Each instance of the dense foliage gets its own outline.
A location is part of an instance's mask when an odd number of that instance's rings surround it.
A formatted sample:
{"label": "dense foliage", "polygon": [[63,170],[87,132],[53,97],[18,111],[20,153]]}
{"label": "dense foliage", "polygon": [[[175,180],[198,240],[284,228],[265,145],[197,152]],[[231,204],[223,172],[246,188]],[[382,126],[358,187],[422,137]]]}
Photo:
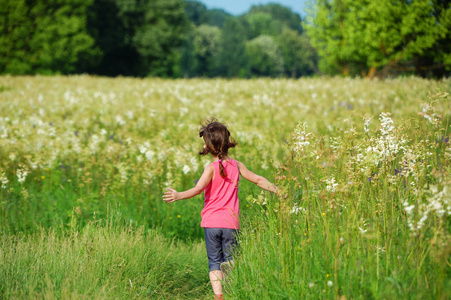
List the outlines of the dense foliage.
{"label": "dense foliage", "polygon": [[50,1],[44,0],[0,0],[0,72],[14,74],[26,74],[77,73],[85,71],[90,67],[96,64],[97,59],[102,56],[100,50],[96,47],[94,38],[88,32],[86,21],[86,15],[94,1],[77,0],[73,1],[55,0]]}
{"label": "dense foliage", "polygon": [[[303,33],[301,17],[287,8],[277,4],[253,6],[250,11],[238,17],[232,16],[217,10],[208,10],[202,3],[195,1],[186,1],[185,11],[193,24],[190,28],[190,32],[181,49],[182,55],[182,63],[179,76],[188,77],[202,76],[207,77],[221,76],[226,77],[252,77],[259,76],[278,77],[283,76],[296,78],[301,76],[310,75],[316,72],[317,56],[310,44],[309,38]],[[204,33],[208,25],[211,31],[208,36]],[[221,21],[216,23],[211,22],[216,18]],[[208,44],[211,49],[205,51]],[[199,38],[203,31],[203,37]]]}
{"label": "dense foliage", "polygon": [[411,1],[317,0],[311,8],[305,22],[289,8],[277,4],[257,5],[242,15],[234,16],[220,9],[209,9],[199,1],[185,0],[92,0],[86,1],[0,0],[0,73],[15,74],[71,74],[86,73],[110,76],[153,76],[174,78],[209,77],[236,77],[247,78],[263,76],[296,78],[318,74],[337,74],[367,76],[379,75],[384,77],[401,74],[414,74],[429,77],[442,77],[450,74],[451,58],[451,10],[449,1],[436,1],[419,0]]}
{"label": "dense foliage", "polygon": [[449,73],[451,66],[451,2],[437,0],[433,1],[425,0],[404,1],[398,0],[394,1],[390,0],[373,1],[361,0],[317,0],[312,8],[312,12],[308,18],[308,32],[313,44],[321,56],[321,61],[320,65],[323,71],[330,73],[359,74],[373,74],[378,71],[381,75],[398,74],[405,71],[421,75],[442,76]]}
{"label": "dense foliage", "polygon": [[178,0],[95,0],[87,19],[88,32],[95,38],[96,43],[103,53],[103,57],[91,72],[104,75],[159,76],[174,76],[174,66],[177,62],[176,48],[181,45],[183,36],[186,31],[187,22],[182,2]]}
{"label": "dense foliage", "polygon": [[[227,77],[278,76],[283,75],[296,77],[313,73],[315,57],[301,55],[302,49],[311,49],[308,40],[300,38],[302,31],[300,16],[289,9],[275,4],[253,7],[249,13],[236,17],[218,9],[208,10],[201,2],[174,0],[96,0],[82,1],[0,0],[0,72],[11,74],[63,74],[88,73],[111,76],[123,75],[134,76],[191,77],[206,77],[223,76]],[[276,53],[273,49],[285,46],[284,39],[277,38],[285,29],[290,29],[295,33],[290,36],[296,46],[287,51],[278,51],[277,66],[255,66],[245,48],[252,47],[259,36],[265,36],[258,45],[273,50],[260,52],[261,59],[266,62],[266,56],[273,57]],[[302,58],[312,61],[292,64],[288,68],[282,63]]]}

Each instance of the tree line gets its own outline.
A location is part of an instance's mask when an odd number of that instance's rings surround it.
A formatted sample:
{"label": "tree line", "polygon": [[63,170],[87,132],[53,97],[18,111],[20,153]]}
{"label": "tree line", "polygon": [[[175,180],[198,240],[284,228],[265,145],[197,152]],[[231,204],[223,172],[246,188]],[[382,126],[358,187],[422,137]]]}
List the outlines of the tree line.
{"label": "tree line", "polygon": [[340,73],[354,75],[372,76],[376,74],[382,76],[391,76],[401,74],[412,74],[428,77],[441,77],[450,75],[451,65],[451,0],[380,0],[376,1],[360,0],[316,0],[312,12],[307,16],[306,29],[315,48],[321,57],[319,69],[326,73],[333,74]]}
{"label": "tree line", "polygon": [[371,76],[376,74],[395,75],[404,73],[438,77],[450,75],[451,58],[450,31],[451,19],[449,0],[414,0],[410,1],[392,0],[371,1],[361,0],[317,0],[305,20],[288,8],[277,4],[256,5],[243,15],[234,16],[222,10],[208,9],[199,1],[162,0],[0,0],[0,73],[15,74],[72,74],[85,73],[110,76],[154,76],[174,78],[187,77],[234,77],[247,78],[260,76],[275,77],[297,77],[319,74],[337,74]]}

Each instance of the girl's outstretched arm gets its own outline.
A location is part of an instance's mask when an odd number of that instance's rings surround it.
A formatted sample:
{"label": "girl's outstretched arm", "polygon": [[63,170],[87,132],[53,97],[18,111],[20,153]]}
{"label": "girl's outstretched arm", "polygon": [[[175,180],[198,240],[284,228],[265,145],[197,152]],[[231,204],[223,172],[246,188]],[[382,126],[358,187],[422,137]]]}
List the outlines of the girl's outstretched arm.
{"label": "girl's outstretched arm", "polygon": [[169,203],[184,199],[188,199],[193,197],[201,193],[208,185],[211,181],[213,177],[214,173],[214,167],[210,163],[205,169],[201,177],[194,188],[182,192],[178,192],[174,189],[170,188],[165,192],[163,196],[163,200],[167,203]]}
{"label": "girl's outstretched arm", "polygon": [[256,184],[261,188],[272,192],[275,193],[277,192],[277,189],[275,185],[270,182],[265,178],[254,173],[247,169],[245,165],[240,162],[237,162],[240,173],[245,179],[252,182]]}

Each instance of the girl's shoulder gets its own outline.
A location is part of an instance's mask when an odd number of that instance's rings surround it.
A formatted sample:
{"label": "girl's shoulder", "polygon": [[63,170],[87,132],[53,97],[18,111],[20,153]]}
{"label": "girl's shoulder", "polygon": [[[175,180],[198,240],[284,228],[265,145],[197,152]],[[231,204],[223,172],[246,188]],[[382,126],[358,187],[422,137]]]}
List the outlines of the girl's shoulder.
{"label": "girl's shoulder", "polygon": [[237,165],[241,164],[241,162],[237,160],[233,160]]}
{"label": "girl's shoulder", "polygon": [[236,160],[234,160],[235,164],[239,170],[240,170],[243,165],[240,161]]}
{"label": "girl's shoulder", "polygon": [[232,158],[231,158],[227,161],[230,163],[238,166],[240,163],[240,162]]}
{"label": "girl's shoulder", "polygon": [[204,169],[204,172],[214,172],[215,167],[214,166],[214,162],[211,163],[206,165]]}

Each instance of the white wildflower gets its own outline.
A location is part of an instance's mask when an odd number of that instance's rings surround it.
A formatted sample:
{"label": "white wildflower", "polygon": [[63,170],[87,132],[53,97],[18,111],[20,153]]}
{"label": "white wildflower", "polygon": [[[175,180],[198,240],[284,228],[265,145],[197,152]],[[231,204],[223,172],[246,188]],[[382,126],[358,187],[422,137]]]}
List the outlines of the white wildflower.
{"label": "white wildflower", "polygon": [[29,171],[27,167],[23,165],[17,170],[16,174],[18,178],[19,183],[23,183],[25,181],[27,174],[28,176]]}
{"label": "white wildflower", "polygon": [[442,116],[436,113],[436,108],[430,103],[424,103],[422,106],[422,112],[419,112],[419,114],[423,116],[423,118],[427,120],[429,124],[434,125],[432,126],[438,127],[442,118]]}
{"label": "white wildflower", "polygon": [[297,215],[301,212],[305,212],[305,209],[302,207],[298,206],[298,205],[296,202],[290,211],[291,214],[295,214]]}
{"label": "white wildflower", "polygon": [[106,148],[106,152],[109,154],[115,151],[115,147],[111,145],[108,145]]}
{"label": "white wildflower", "polygon": [[165,183],[164,184],[165,187],[168,188],[172,186],[173,185],[173,181],[172,177],[173,177],[171,172],[169,171],[165,173],[167,174],[166,175],[167,179]]}
{"label": "white wildflower", "polygon": [[365,162],[364,161],[364,156],[360,153],[358,153],[356,157],[356,161],[359,163]]}
{"label": "white wildflower", "polygon": [[380,116],[381,126],[380,130],[382,134],[382,135],[386,135],[390,133],[394,130],[394,125],[393,127],[394,122],[393,121],[390,117],[391,114],[389,113],[381,113]]}
{"label": "white wildflower", "polygon": [[293,138],[294,143],[293,144],[294,148],[292,149],[298,154],[299,154],[303,151],[306,146],[310,145],[309,138],[309,136],[313,134],[312,133],[308,133],[305,131],[307,126],[306,123],[299,123],[296,127],[294,131]]}
{"label": "white wildflower", "polygon": [[448,190],[448,186],[444,186],[442,190],[438,192],[438,188],[436,186],[432,186],[430,189],[432,193],[431,197],[428,200],[428,207],[431,211],[435,212],[436,216],[441,219],[445,216],[447,215],[451,215],[451,198],[450,193]]}
{"label": "white wildflower", "polygon": [[[163,151],[159,151],[157,156],[158,160],[162,161],[166,159],[168,155],[167,154],[167,153]],[[152,155],[153,158],[154,153],[155,152],[151,151]],[[149,160],[147,153],[146,152],[146,156]]]}
{"label": "white wildflower", "polygon": [[121,180],[121,183],[123,183],[127,182],[128,178],[127,169],[126,165],[123,163],[118,163],[116,167],[120,176]]}
{"label": "white wildflower", "polygon": [[38,162],[33,162],[31,159],[27,159],[28,163],[33,170],[36,170],[38,166]]}
{"label": "white wildflower", "polygon": [[5,128],[1,128],[0,131],[1,132],[3,133],[0,135],[0,138],[5,139],[8,137],[8,132],[7,128],[3,127]]}
{"label": "white wildflower", "polygon": [[125,113],[129,119],[133,119],[134,118],[134,114],[133,111],[128,111]]}
{"label": "white wildflower", "polygon": [[149,150],[145,152],[146,159],[150,161],[154,158],[155,154],[155,152],[151,150]]}
{"label": "white wildflower", "polygon": [[250,202],[264,206],[265,205],[267,205],[267,200],[264,195],[264,191],[260,191],[262,192],[255,198],[251,195],[250,195],[245,199],[249,202]]}
{"label": "white wildflower", "polygon": [[7,184],[9,181],[4,171],[3,170],[0,176],[0,180],[2,184],[1,188],[4,189],[5,189]]}
{"label": "white wildflower", "polygon": [[180,117],[184,117],[187,113],[188,115],[189,109],[185,107],[184,107],[180,107],[179,109]]}
{"label": "white wildflower", "polygon": [[191,169],[188,165],[184,165],[183,170],[182,168],[182,172],[185,174],[188,174],[191,170]]}
{"label": "white wildflower", "polygon": [[326,180],[325,179],[326,185],[326,190],[330,192],[335,192],[336,188],[338,185],[339,184],[335,182],[335,178],[333,177],[330,178]]}
{"label": "white wildflower", "polygon": [[100,141],[99,135],[98,137],[96,134],[94,134],[91,139],[90,145],[89,146],[93,154],[95,154],[96,153],[98,149],[98,145]]}
{"label": "white wildflower", "polygon": [[116,118],[115,117],[117,123],[122,126],[126,124],[125,120],[123,119],[121,115],[117,115]]}
{"label": "white wildflower", "polygon": [[142,146],[139,146],[139,152],[142,154],[146,153],[147,149],[144,145],[140,145]]}
{"label": "white wildflower", "polygon": [[153,177],[153,173],[149,171],[147,173],[147,178],[145,178],[143,179],[143,183],[146,185],[151,185],[151,180]]}
{"label": "white wildflower", "polygon": [[377,139],[371,139],[370,141],[371,145],[367,147],[366,152],[365,160],[376,165],[382,162],[390,162],[394,160],[397,154],[401,151],[405,151],[406,140],[403,138],[398,138],[394,133],[393,120],[389,116],[391,115],[388,113],[381,113],[380,118],[381,122],[381,126],[380,130],[381,134]]}
{"label": "white wildflower", "polygon": [[330,149],[331,147],[334,151],[332,152],[335,153],[339,158],[339,152],[337,150],[341,148],[342,144],[341,138],[339,137],[330,137]]}
{"label": "white wildflower", "polygon": [[333,286],[333,282],[332,281],[328,281],[327,284],[328,287],[332,287]]}
{"label": "white wildflower", "polygon": [[406,202],[402,205],[404,205],[404,209],[408,215],[411,215],[414,208],[415,208],[415,204],[414,206],[413,204],[409,206],[407,202]]}
{"label": "white wildflower", "polygon": [[364,117],[364,130],[367,134],[369,131],[369,125],[371,124],[372,116],[369,116],[367,113]]}
{"label": "white wildflower", "polygon": [[16,154],[12,152],[12,153],[9,154],[9,159],[12,161],[14,161],[16,157]]}
{"label": "white wildflower", "polygon": [[429,211],[429,209],[425,209],[427,210],[423,211],[423,215],[422,216],[417,224],[416,228],[417,230],[421,230],[424,225],[426,220],[427,220]]}
{"label": "white wildflower", "polygon": [[196,158],[194,157],[193,156],[190,160],[191,168],[192,166],[192,171],[195,172],[198,170],[199,165]]}
{"label": "white wildflower", "polygon": [[439,222],[443,222],[445,218],[451,215],[451,197],[448,188],[448,186],[444,186],[440,192],[438,186],[431,185],[427,193],[431,195],[427,198],[427,203],[422,204],[417,207],[417,212],[416,216],[412,211],[416,208],[413,204],[409,206],[408,202],[403,202],[404,210],[406,211],[407,219],[407,223],[409,227],[412,232],[412,235],[417,236],[426,223],[429,218],[429,214],[435,214]]}
{"label": "white wildflower", "polygon": [[51,137],[55,137],[56,135],[56,131],[55,127],[50,127],[48,133],[49,136]]}
{"label": "white wildflower", "polygon": [[445,156],[446,158],[451,160],[451,147],[448,147],[445,151]]}

